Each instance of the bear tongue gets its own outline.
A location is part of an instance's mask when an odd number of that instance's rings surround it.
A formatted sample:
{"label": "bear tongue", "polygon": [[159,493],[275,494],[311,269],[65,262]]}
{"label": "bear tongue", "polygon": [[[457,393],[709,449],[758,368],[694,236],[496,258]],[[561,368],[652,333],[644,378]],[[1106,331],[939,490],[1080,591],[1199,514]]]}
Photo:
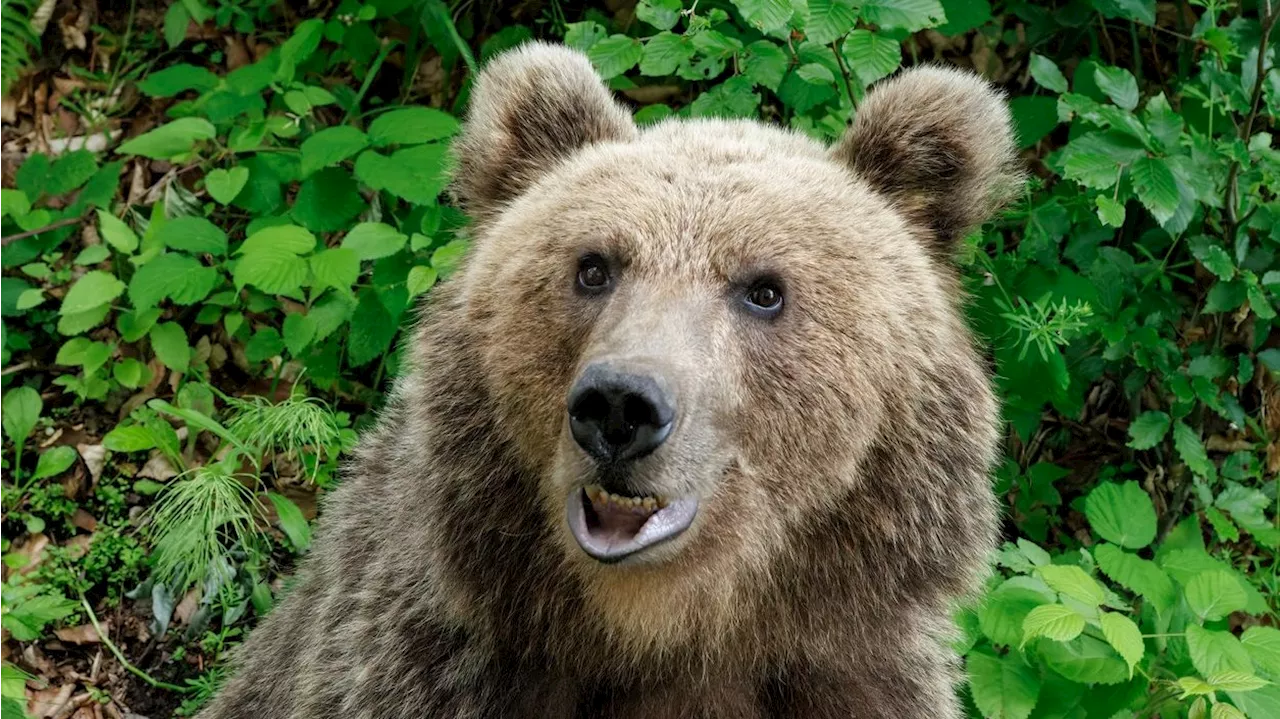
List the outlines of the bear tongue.
{"label": "bear tongue", "polygon": [[628,541],[634,538],[652,513],[648,512],[638,513],[632,508],[624,508],[612,503],[592,500],[591,505],[594,522],[588,520],[587,527],[591,535],[602,540],[620,541]]}

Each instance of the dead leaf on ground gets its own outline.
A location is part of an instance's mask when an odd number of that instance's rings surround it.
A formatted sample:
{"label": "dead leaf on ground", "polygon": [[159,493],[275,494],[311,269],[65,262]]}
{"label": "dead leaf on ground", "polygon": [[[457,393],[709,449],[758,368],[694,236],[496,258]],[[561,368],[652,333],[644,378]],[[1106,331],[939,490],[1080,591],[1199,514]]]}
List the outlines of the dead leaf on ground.
{"label": "dead leaf on ground", "polygon": [[56,688],[50,687],[43,689],[27,689],[27,715],[41,719],[46,719],[54,715],[69,702],[75,688],[75,684],[67,684]]}
{"label": "dead leaf on ground", "polygon": [[97,485],[105,465],[106,450],[102,444],[78,444],[76,448],[89,471],[93,485]]}
{"label": "dead leaf on ground", "polygon": [[[76,644],[96,644],[102,642],[98,633],[91,623],[87,623],[76,627],[72,627],[55,629],[55,634],[60,641]],[[106,620],[103,620],[104,630],[110,632]]]}
{"label": "dead leaf on ground", "polygon": [[91,532],[95,532],[98,523],[95,517],[88,512],[81,508],[77,508],[75,512],[72,514],[71,521],[75,526],[86,531]]}
{"label": "dead leaf on ground", "polygon": [[178,473],[163,454],[157,453],[150,458],[146,463],[134,476],[137,478],[144,478],[153,479],[157,481],[164,482],[178,475]]}

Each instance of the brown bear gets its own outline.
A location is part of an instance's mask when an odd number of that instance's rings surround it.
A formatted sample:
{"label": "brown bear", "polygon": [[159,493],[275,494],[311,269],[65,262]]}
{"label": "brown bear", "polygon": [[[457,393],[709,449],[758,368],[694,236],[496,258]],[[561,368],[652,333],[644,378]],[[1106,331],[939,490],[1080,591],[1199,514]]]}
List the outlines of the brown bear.
{"label": "brown bear", "polygon": [[467,124],[456,144],[456,194],[475,219],[470,255],[455,277],[431,294],[411,343],[412,361],[325,510],[316,546],[288,597],[257,628],[238,654],[236,673],[201,717],[347,717],[956,717],[957,659],[948,645],[952,602],[981,582],[997,532],[997,511],[988,475],[998,444],[997,406],[962,313],[952,248],[1017,186],[1009,116],[1000,95],[974,75],[943,68],[910,69],[869,92],[845,138],[832,149],[788,130],[748,121],[672,120],[639,130],[578,52],[534,42],[492,61],[477,79]]}

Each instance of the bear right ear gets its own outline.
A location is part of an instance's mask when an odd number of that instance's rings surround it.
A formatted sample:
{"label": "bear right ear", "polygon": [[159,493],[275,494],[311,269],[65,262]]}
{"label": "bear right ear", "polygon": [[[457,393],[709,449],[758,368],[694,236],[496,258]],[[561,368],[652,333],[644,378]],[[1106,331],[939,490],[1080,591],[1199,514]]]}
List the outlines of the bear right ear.
{"label": "bear right ear", "polygon": [[561,46],[533,41],[493,59],[476,78],[464,129],[453,145],[457,163],[454,178],[454,191],[477,222],[487,220],[534,182],[538,177],[588,144],[610,141],[627,141],[635,138],[638,132],[629,112],[612,98],[585,55]]}

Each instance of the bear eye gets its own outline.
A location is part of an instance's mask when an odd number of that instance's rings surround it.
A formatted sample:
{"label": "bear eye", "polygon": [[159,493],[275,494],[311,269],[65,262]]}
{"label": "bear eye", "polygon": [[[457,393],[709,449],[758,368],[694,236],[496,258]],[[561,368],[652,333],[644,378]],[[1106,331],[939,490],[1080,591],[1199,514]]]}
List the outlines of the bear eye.
{"label": "bear eye", "polygon": [[783,303],[783,296],[781,288],[774,280],[761,280],[752,285],[747,291],[744,298],[748,309],[754,313],[766,317],[771,317],[775,315],[781,310]]}
{"label": "bear eye", "polygon": [[610,275],[607,264],[603,258],[596,254],[590,254],[583,257],[578,263],[577,282],[580,290],[590,293],[597,293],[607,288],[610,282]]}

